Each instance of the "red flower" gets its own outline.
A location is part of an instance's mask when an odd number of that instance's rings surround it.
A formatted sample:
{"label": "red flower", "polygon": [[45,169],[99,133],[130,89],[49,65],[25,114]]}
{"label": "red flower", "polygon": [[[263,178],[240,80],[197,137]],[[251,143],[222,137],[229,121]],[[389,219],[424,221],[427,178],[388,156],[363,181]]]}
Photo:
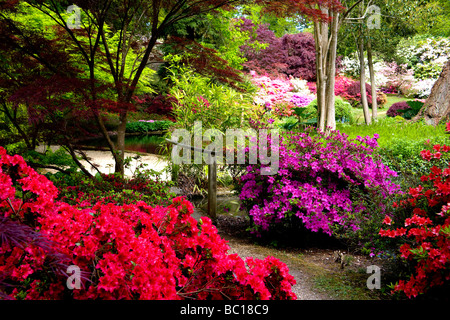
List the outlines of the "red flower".
{"label": "red flower", "polygon": [[423,159],[427,160],[427,161],[431,160],[432,155],[430,151],[431,150],[424,150],[420,152],[421,155]]}
{"label": "red flower", "polygon": [[384,224],[391,225],[392,221],[392,219],[388,216],[386,215],[383,221]]}

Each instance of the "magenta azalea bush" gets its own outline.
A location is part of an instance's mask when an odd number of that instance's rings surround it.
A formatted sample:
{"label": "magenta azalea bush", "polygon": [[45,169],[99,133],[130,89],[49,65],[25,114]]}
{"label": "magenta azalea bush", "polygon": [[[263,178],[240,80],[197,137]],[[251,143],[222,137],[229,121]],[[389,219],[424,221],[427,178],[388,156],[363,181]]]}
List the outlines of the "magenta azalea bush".
{"label": "magenta azalea bush", "polygon": [[314,96],[312,95],[302,95],[294,94],[291,99],[290,102],[291,102],[297,107],[305,107],[309,105],[314,99]]}
{"label": "magenta azalea bush", "polygon": [[[291,218],[300,219],[305,228],[315,232],[321,231],[329,235],[333,235],[333,227],[337,225],[341,228],[356,231],[361,223],[360,219],[369,219],[371,214],[362,199],[381,199],[400,191],[400,187],[389,180],[397,174],[379,161],[373,159],[372,154],[377,145],[377,135],[373,137],[358,137],[351,141],[348,136],[337,131],[332,131],[328,136],[311,128],[303,133],[289,133],[284,137],[280,137],[279,168],[277,175],[260,175],[261,165],[247,166],[246,172],[241,178],[238,184],[241,199],[253,223],[253,232],[258,235]],[[383,203],[375,204],[383,211]]]}

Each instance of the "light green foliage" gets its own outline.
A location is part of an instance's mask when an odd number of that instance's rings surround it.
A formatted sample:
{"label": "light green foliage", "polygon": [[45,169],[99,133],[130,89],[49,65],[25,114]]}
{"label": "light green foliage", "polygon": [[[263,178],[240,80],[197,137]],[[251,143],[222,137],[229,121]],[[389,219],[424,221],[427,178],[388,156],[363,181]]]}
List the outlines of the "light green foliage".
{"label": "light green foliage", "polygon": [[430,34],[434,36],[442,36],[446,37],[450,36],[450,2],[447,0],[430,0],[426,1],[419,1],[420,6],[416,6],[416,13],[412,21],[418,33],[425,34]]}
{"label": "light green foliage", "polygon": [[236,128],[240,127],[244,119],[244,111],[251,107],[252,98],[251,95],[242,93],[230,87],[215,84],[208,78],[197,74],[187,67],[178,65],[175,63],[180,60],[179,56],[166,57],[174,62],[169,69],[170,74],[169,78],[173,85],[170,90],[170,95],[174,97],[179,102],[173,105],[173,113],[177,122],[175,126],[192,130],[195,121],[201,121],[204,129],[217,129],[223,132],[228,128]]}
{"label": "light green foliage", "polygon": [[243,22],[232,18],[232,12],[224,10],[218,10],[220,14],[207,13],[206,18],[210,29],[214,30],[215,35],[216,33],[215,39],[208,39],[202,36],[201,43],[203,46],[217,50],[219,57],[227,61],[231,67],[239,70],[243,69],[243,65],[246,61],[239,47],[247,43],[250,38],[249,33],[241,31],[240,32],[239,25]]}
{"label": "light green foliage", "polygon": [[424,124],[420,121],[415,123],[404,121],[398,121],[394,118],[387,117],[369,125],[359,125],[337,124],[337,129],[349,135],[349,138],[354,138],[357,136],[372,136],[375,134],[379,134],[378,143],[380,147],[388,147],[397,139],[416,141],[421,144],[428,139],[432,140],[435,139],[444,139],[448,136],[445,135],[445,125],[441,124],[436,127]]}
{"label": "light green foliage", "polygon": [[[21,2],[18,13],[11,15],[12,19],[20,23],[29,30],[39,31],[40,35],[50,40],[54,40],[58,38],[66,43],[66,50],[71,52],[72,62],[74,66],[83,71],[79,74],[80,78],[88,79],[90,76],[88,65],[77,44],[66,34],[63,36],[57,34],[58,30],[62,28],[62,21],[68,21],[72,13],[66,12],[66,7],[60,7],[61,12],[56,13],[53,11],[42,9],[38,9],[24,2]],[[106,45],[112,53],[112,56],[117,58],[119,65],[125,61],[123,73],[124,79],[132,79],[139,63],[142,53],[138,52],[144,48],[136,49],[128,48],[125,50],[114,51],[119,47],[120,33],[114,31],[107,23],[103,27],[106,37]],[[98,28],[92,20],[92,14],[83,10],[80,7],[80,27],[85,28],[91,32],[91,37],[87,36],[85,32],[81,32],[76,29],[71,30],[73,35],[82,47],[88,48],[94,44],[98,34]],[[101,83],[106,84],[114,84],[114,79],[105,60],[105,55],[104,44],[101,42],[99,49],[94,57],[95,63],[94,71],[95,79]],[[136,93],[153,93],[150,87],[146,85],[155,73],[151,68],[145,68],[140,78]],[[112,91],[106,95],[115,95]],[[132,36],[129,31],[127,36]]]}
{"label": "light green foliage", "polygon": [[[336,121],[336,122],[349,123],[354,123],[355,120],[352,111],[352,106],[346,101],[342,98],[336,95],[335,99]],[[317,119],[317,99],[314,99],[306,108],[309,113],[312,113],[311,117],[316,117]]]}
{"label": "light green foliage", "polygon": [[256,25],[264,24],[268,24],[268,28],[275,33],[276,36],[280,38],[286,34],[295,34],[299,32],[301,28],[307,24],[307,20],[300,17],[285,17],[277,16],[269,12],[263,12],[263,7],[253,4],[251,5],[247,5],[241,6],[235,14],[240,17],[243,17],[249,19]]}
{"label": "light green foliage", "polygon": [[46,165],[52,165],[63,169],[68,172],[74,172],[79,168],[75,162],[69,154],[64,148],[59,148],[53,152],[51,148],[47,148],[44,153],[40,153],[36,151],[32,150],[26,151],[23,155],[24,159],[29,163],[34,163],[45,166]]}
{"label": "light green foliage", "polygon": [[398,183],[415,185],[410,181],[416,181],[434,165],[438,162],[442,165],[449,163],[447,158],[443,157],[438,161],[430,162],[424,161],[420,155],[420,151],[431,148],[434,144],[448,144],[448,137],[445,133],[445,125],[441,124],[435,127],[419,122],[412,123],[400,117],[392,118],[387,117],[369,125],[355,125],[337,124],[337,129],[342,132],[348,134],[350,139],[359,136],[374,136],[374,134],[379,134],[378,142],[379,146],[376,150],[376,154],[380,155],[384,164],[400,174]]}

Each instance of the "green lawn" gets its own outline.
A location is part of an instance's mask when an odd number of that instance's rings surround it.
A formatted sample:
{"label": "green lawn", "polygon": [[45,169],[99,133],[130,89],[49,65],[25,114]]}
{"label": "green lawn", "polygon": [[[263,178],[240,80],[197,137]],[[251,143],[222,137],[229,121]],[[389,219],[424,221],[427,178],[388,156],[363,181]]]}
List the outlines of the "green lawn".
{"label": "green lawn", "polygon": [[[409,99],[402,96],[399,96],[395,94],[390,94],[388,95],[387,96],[387,103],[380,108],[380,106],[379,106],[377,111],[378,117],[378,119],[382,119],[386,117],[386,113],[390,106],[395,103],[402,101],[404,101],[409,100]],[[358,124],[364,122],[364,118],[363,109],[361,108],[353,108],[353,114]],[[372,113],[372,111],[370,108],[369,112]]]}

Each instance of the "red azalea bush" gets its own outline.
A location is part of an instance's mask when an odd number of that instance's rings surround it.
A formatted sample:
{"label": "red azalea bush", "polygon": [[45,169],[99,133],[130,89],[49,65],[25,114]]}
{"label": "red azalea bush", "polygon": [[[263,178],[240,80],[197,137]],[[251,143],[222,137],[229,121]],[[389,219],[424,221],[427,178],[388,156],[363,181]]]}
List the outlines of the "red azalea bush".
{"label": "red azalea bush", "polygon": [[[449,286],[450,274],[450,167],[443,169],[434,166],[429,174],[421,177],[422,184],[415,188],[409,188],[409,198],[393,204],[395,209],[410,212],[408,217],[404,219],[398,219],[398,215],[386,216],[384,223],[389,227],[380,230],[380,235],[384,237],[398,239],[401,244],[399,248],[402,257],[412,266],[413,272],[408,279],[399,280],[395,286],[393,292],[403,292],[410,298],[414,297],[427,292],[434,287]],[[434,145],[433,151],[425,150],[421,152],[423,159],[430,161],[441,158],[443,154],[450,152],[450,146]]]}
{"label": "red azalea bush", "polygon": [[[55,200],[59,191],[51,182],[28,166],[20,155],[8,156],[4,148],[0,147],[0,264],[0,296],[16,299],[61,299],[65,298],[86,299],[288,299],[297,298],[290,288],[295,281],[284,264],[271,256],[263,260],[247,258],[245,262],[236,254],[227,254],[228,247],[208,218],[204,218],[198,223],[191,215],[193,211],[192,204],[183,198],[175,198],[169,207],[158,206],[152,207],[142,201],[132,204],[117,205],[112,203],[104,204],[99,202],[92,206],[84,204],[73,205]],[[72,291],[67,288],[67,277],[61,269],[65,265],[77,265],[81,270],[81,288]],[[45,249],[44,243],[51,243],[53,252]],[[55,269],[55,261],[59,261],[59,268]],[[18,225],[28,228],[19,230]],[[36,241],[39,237],[47,240]],[[62,259],[54,259],[59,255]]]}
{"label": "red azalea bush", "polygon": [[99,178],[91,179],[80,173],[81,174],[73,174],[69,176],[57,174],[56,178],[50,177],[58,190],[58,200],[74,205],[81,204],[91,206],[100,201],[103,203],[113,203],[118,205],[135,203],[138,201],[142,201],[152,205],[161,205],[165,206],[172,203],[172,195],[169,191],[170,186],[170,182],[164,181],[160,181],[158,178],[154,179],[149,179],[147,175],[143,174],[136,175],[131,178],[126,178],[113,174],[102,174]]}

